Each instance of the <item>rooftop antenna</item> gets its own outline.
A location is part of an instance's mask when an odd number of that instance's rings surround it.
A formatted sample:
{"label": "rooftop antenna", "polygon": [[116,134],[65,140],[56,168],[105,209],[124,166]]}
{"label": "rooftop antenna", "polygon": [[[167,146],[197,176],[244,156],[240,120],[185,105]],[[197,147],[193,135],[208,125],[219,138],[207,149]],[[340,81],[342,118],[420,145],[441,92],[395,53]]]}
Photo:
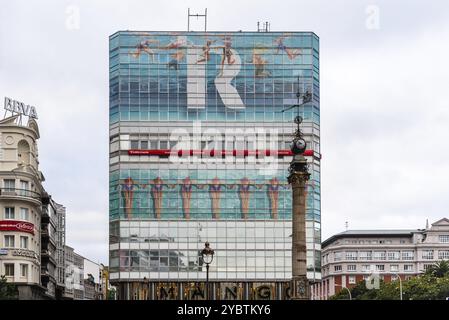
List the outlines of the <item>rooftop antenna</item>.
{"label": "rooftop antenna", "polygon": [[204,32],[208,31],[207,30],[207,8],[205,8],[205,13],[201,15],[202,14],[191,14],[190,12],[190,8],[188,8],[188,23],[187,30],[189,33],[190,29],[190,17],[196,17],[198,19],[200,17],[204,17]]}
{"label": "rooftop antenna", "polygon": [[427,218],[426,221],[426,229],[429,229],[429,222]]}
{"label": "rooftop antenna", "polygon": [[347,232],[348,230],[349,224],[347,220],[345,223],[345,228]]}

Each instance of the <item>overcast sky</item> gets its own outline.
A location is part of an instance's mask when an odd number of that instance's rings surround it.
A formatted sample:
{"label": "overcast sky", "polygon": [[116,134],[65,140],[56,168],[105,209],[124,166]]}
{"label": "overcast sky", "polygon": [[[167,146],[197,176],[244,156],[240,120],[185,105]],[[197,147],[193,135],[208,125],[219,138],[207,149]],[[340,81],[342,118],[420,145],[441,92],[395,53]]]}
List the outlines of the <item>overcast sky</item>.
{"label": "overcast sky", "polygon": [[[41,137],[39,144],[40,168],[46,178],[44,185],[54,199],[67,207],[67,244],[93,261],[107,263],[108,225],[108,36],[118,30],[187,30],[187,7],[196,13],[208,7],[208,30],[232,30],[255,31],[257,21],[270,21],[272,31],[313,31],[320,36],[322,175],[322,220],[323,240],[335,233],[345,231],[345,221],[349,222],[349,229],[408,228],[424,228],[427,217],[431,223],[449,215],[449,151],[447,139],[449,135],[449,1],[374,0],[242,1],[105,1],[14,1],[0,0],[0,99],[7,95],[37,107]],[[194,31],[202,27],[202,21],[193,20]]]}

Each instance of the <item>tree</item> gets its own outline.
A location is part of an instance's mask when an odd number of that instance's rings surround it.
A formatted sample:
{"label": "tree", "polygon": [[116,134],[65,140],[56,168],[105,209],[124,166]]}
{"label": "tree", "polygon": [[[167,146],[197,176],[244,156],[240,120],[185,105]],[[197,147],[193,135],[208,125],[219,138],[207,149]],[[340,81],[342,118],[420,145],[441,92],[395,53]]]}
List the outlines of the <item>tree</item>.
{"label": "tree", "polygon": [[109,289],[107,293],[107,300],[115,300],[115,297],[116,293],[115,289]]}
{"label": "tree", "polygon": [[[360,281],[353,287],[348,289],[351,291],[351,295],[353,300],[359,300],[361,296],[365,295],[369,290],[368,290],[366,286],[365,281]],[[329,298],[332,300],[347,300],[349,299],[349,295],[346,289],[343,289],[334,295]]]}
{"label": "tree", "polygon": [[10,283],[8,283],[6,277],[3,275],[1,275],[0,278],[0,300],[11,300],[16,298],[16,289],[14,285]]}
{"label": "tree", "polygon": [[386,282],[381,282],[380,288],[376,294],[375,299],[378,300],[399,300],[400,298],[400,284],[399,280],[394,280],[396,281]]}
{"label": "tree", "polygon": [[441,278],[445,276],[449,276],[449,261],[447,260],[442,260],[436,262],[426,270],[426,275],[431,275],[438,278]]}
{"label": "tree", "polygon": [[[435,273],[429,272],[423,275],[415,277],[403,282],[403,300],[445,300],[449,295],[449,274],[439,277],[434,275],[441,275],[444,268],[441,268],[441,270]],[[380,281],[379,289],[367,289],[364,282],[360,282],[350,290],[353,298],[353,300],[396,300],[400,299],[400,294],[399,281],[397,280],[387,283]],[[329,298],[333,300],[348,299],[348,294],[346,290],[343,290]]]}
{"label": "tree", "polygon": [[447,297],[449,297],[449,275],[442,277],[437,277],[427,274],[421,275],[423,276],[413,278],[406,282],[404,288],[404,299],[413,300],[443,300]]}

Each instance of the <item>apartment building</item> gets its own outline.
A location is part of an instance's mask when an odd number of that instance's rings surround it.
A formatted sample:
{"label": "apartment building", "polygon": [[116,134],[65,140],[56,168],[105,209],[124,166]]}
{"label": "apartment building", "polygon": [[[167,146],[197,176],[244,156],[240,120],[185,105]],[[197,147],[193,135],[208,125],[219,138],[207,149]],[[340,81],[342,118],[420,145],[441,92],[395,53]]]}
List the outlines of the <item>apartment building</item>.
{"label": "apartment building", "polygon": [[377,275],[386,282],[398,279],[405,280],[423,273],[429,267],[439,260],[449,260],[449,219],[442,218],[424,229],[404,230],[350,230],[334,235],[322,243],[322,281],[312,285],[312,299],[327,299],[344,288],[351,288],[359,282],[367,279],[371,275]]}

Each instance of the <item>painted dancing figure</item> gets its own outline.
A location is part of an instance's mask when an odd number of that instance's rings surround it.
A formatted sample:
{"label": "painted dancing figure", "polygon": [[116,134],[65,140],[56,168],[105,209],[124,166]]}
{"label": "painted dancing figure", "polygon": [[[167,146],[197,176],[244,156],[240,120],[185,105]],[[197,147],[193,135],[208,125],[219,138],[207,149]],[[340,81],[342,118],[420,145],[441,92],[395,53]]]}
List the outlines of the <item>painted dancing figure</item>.
{"label": "painted dancing figure", "polygon": [[163,182],[161,178],[157,177],[157,178],[152,180],[151,185],[152,185],[151,190],[152,195],[153,199],[155,215],[156,218],[159,219],[161,218],[162,203],[163,197]]}
{"label": "painted dancing figure", "polygon": [[134,182],[132,178],[128,177],[129,178],[126,178],[123,185],[122,186],[122,190],[124,197],[125,201],[125,205],[126,219],[130,219],[132,215],[133,206],[134,186]]}
{"label": "painted dancing figure", "polygon": [[284,43],[284,39],[286,39],[286,36],[282,36],[273,41],[277,44],[277,55],[280,51],[284,51],[287,55],[290,60],[292,60],[302,53],[300,49],[293,50],[287,47]]}
{"label": "painted dancing figure", "polygon": [[175,41],[170,42],[165,48],[166,49],[177,49],[183,46],[186,46],[187,44],[187,42],[185,36],[178,36]]}
{"label": "painted dancing figure", "polygon": [[245,177],[240,180],[239,190],[239,194],[241,202],[241,206],[242,218],[247,220],[248,216],[249,209],[250,187],[250,180]]}
{"label": "painted dancing figure", "polygon": [[267,62],[266,60],[262,58],[262,55],[258,54],[255,52],[253,53],[252,62],[255,66],[255,76],[258,77],[264,77],[271,76],[271,74],[265,70],[265,66]]}
{"label": "painted dancing figure", "polygon": [[213,219],[219,219],[220,217],[220,210],[221,190],[222,186],[220,181],[217,177],[212,180],[212,184],[210,184],[210,186],[209,190],[212,200],[212,213]]}
{"label": "painted dancing figure", "polygon": [[269,181],[270,183],[268,186],[268,194],[270,202],[271,210],[271,215],[273,219],[277,219],[278,217],[278,208],[279,188],[280,187],[279,180],[275,177],[274,177]]}
{"label": "painted dancing figure", "polygon": [[223,49],[223,54],[221,64],[221,71],[218,76],[220,77],[223,76],[224,64],[226,60],[228,65],[233,64],[235,63],[235,59],[231,56],[233,55],[231,47],[232,47],[232,42],[231,38],[227,36],[228,37],[225,37]]}
{"label": "painted dancing figure", "polygon": [[149,39],[151,40],[144,40],[139,43],[136,47],[136,51],[134,52],[130,52],[131,55],[135,58],[139,58],[142,52],[146,53],[150,56],[152,61],[154,61],[154,52],[151,48],[150,45],[154,43],[158,43],[158,41],[157,40],[153,40]]}
{"label": "painted dancing figure", "polygon": [[202,58],[197,61],[196,64],[203,62],[208,62],[210,59],[210,54],[211,46],[214,41],[210,40],[207,40],[206,45],[202,47],[203,53]]}
{"label": "painted dancing figure", "polygon": [[184,215],[185,219],[190,219],[190,205],[192,192],[192,188],[193,186],[191,181],[189,177],[187,177],[183,179],[183,183],[181,186],[181,192],[183,207]]}
{"label": "painted dancing figure", "polygon": [[170,55],[171,59],[166,66],[170,69],[179,70],[179,64],[184,57],[185,56],[184,52],[180,50],[175,53]]}

